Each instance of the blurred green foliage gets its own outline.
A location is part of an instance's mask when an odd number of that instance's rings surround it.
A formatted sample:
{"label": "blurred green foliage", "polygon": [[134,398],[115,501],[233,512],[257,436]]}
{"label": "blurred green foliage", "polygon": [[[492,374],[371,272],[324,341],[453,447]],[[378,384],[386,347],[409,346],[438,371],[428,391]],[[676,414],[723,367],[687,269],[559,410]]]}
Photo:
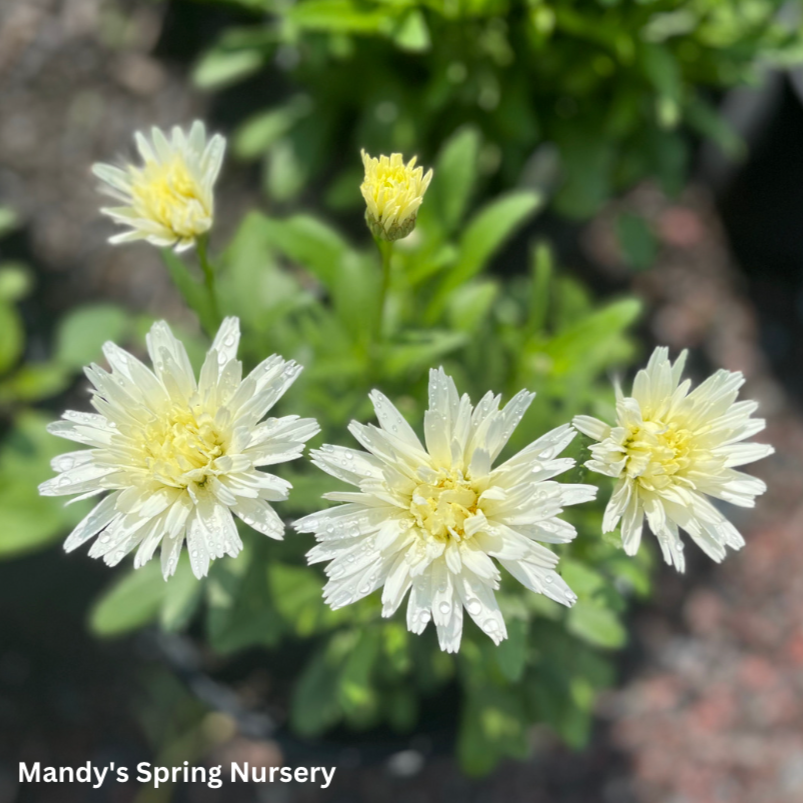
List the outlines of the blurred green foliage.
{"label": "blurred green foliage", "polygon": [[[273,351],[297,360],[306,368],[282,402],[283,412],[317,417],[324,431],[314,442],[347,443],[346,424],[374,417],[367,392],[381,387],[419,430],[425,405],[428,368],[441,363],[475,399],[490,388],[509,396],[524,387],[539,394],[510,441],[510,454],[582,410],[602,413],[614,403],[607,372],[632,360],[635,349],[627,330],[640,314],[640,304],[629,297],[596,304],[582,285],[557,269],[547,245],[534,244],[528,273],[505,281],[488,274],[489,263],[513,234],[540,211],[542,199],[531,189],[506,192],[471,211],[469,202],[480,173],[479,132],[462,127],[444,145],[435,162],[435,179],[412,236],[396,244],[391,265],[390,289],[381,338],[376,339],[381,273],[378,254],[368,235],[358,247],[321,220],[302,213],[282,218],[251,212],[216,261],[222,312],[239,315],[244,329],[240,355],[250,367]],[[383,621],[378,593],[334,613],[322,602],[323,573],[304,561],[312,539],[289,531],[284,542],[274,542],[243,527],[244,551],[236,560],[216,560],[205,582],[197,583],[186,565],[166,584],[155,562],[118,578],[92,611],[91,624],[98,636],[115,636],[155,622],[168,631],[203,622],[203,639],[219,656],[262,647],[269,668],[288,650],[303,657],[289,707],[289,725],[300,735],[317,738],[339,723],[361,730],[383,723],[403,733],[415,728],[427,699],[450,683],[460,684],[463,700],[458,750],[467,772],[486,773],[503,757],[525,755],[527,730],[534,721],[550,724],[569,745],[581,747],[589,736],[595,693],[613,680],[608,654],[625,643],[623,619],[629,596],[649,594],[649,553],[643,550],[636,560],[625,557],[615,539],[601,539],[601,503],[567,513],[581,533],[574,543],[560,547],[562,571],[580,599],[571,612],[506,578],[498,595],[511,637],[498,648],[471,623],[466,626],[459,656],[441,654],[432,631],[419,638],[407,632],[402,613]],[[288,520],[324,506],[320,495],[337,483],[304,460],[280,467],[295,489],[278,510]],[[165,252],[169,269],[206,328],[213,330],[207,296],[195,267]],[[586,470],[578,466],[564,479],[582,482]],[[583,460],[580,438],[571,453]]]}
{"label": "blurred green foliage", "polygon": [[[357,245],[317,215],[251,212],[216,259],[221,310],[241,317],[246,368],[275,352],[306,367],[278,411],[318,418],[323,442],[347,444],[347,422],[373,418],[367,391],[380,387],[420,431],[429,368],[441,364],[475,400],[490,388],[508,397],[525,387],[539,394],[509,443],[508,454],[582,411],[608,418],[614,400],[608,374],[633,362],[637,351],[628,331],[641,312],[632,297],[596,302],[583,285],[560,269],[546,243],[532,243],[528,269],[505,280],[488,272],[493,258],[548,205],[567,217],[590,216],[615,194],[648,177],[675,193],[684,184],[692,134],[711,139],[733,157],[744,147],[714,110],[717,90],[758,81],[765,66],[799,62],[802,55],[799,5],[766,0],[225,0],[242,12],[243,23],[229,29],[197,60],[193,80],[208,91],[222,91],[255,75],[256,112],[239,122],[230,144],[237,159],[260,163],[270,210],[315,207],[319,215],[361,210],[359,151],[417,153],[436,172],[413,234],[394,247],[387,307],[380,320],[381,269],[368,233]],[[580,530],[574,543],[553,547],[561,554],[560,571],[580,599],[570,611],[506,578],[498,594],[510,637],[497,648],[469,621],[458,656],[441,654],[431,628],[420,638],[407,632],[402,613],[383,621],[377,594],[334,613],[322,601],[323,573],[304,561],[312,539],[291,533],[278,543],[243,528],[244,550],[236,560],[218,560],[201,584],[182,561],[173,580],[164,584],[157,563],[118,576],[89,615],[94,633],[109,638],[152,624],[171,632],[191,628],[218,657],[259,648],[269,669],[291,653],[301,666],[288,704],[288,723],[297,734],[314,739],[341,724],[360,731],[384,723],[402,733],[416,728],[423,708],[450,683],[459,686],[462,701],[457,749],[466,772],[487,773],[504,757],[525,757],[532,723],[548,724],[569,746],[582,747],[589,737],[595,697],[615,679],[611,656],[628,638],[623,620],[631,598],[649,595],[651,553],[646,543],[633,560],[623,554],[617,536],[601,536],[602,501],[565,513]],[[57,324],[49,360],[31,359],[20,307],[33,284],[25,266],[0,262],[0,555],[17,554],[60,538],[83,511],[34,494],[60,444],[45,435],[41,404],[73,388],[81,366],[100,358],[102,341],[111,339],[140,351],[149,321],[106,304],[79,308]],[[321,494],[336,484],[304,460],[281,468],[295,489],[279,511],[288,520],[322,507]],[[215,329],[215,313],[195,266],[165,251],[168,273],[207,332]],[[658,246],[647,220],[624,212],[615,223],[624,259],[634,270],[650,267]],[[204,343],[182,332],[196,366],[203,359]],[[13,214],[0,209],[0,233],[15,225]],[[586,443],[579,437],[569,452],[582,463]],[[578,483],[587,477],[580,465],[562,479]],[[197,737],[188,725],[178,756]]]}
{"label": "blurred green foliage", "polygon": [[77,307],[56,324],[51,358],[46,359],[34,354],[26,342],[26,321],[22,309],[35,287],[34,277],[25,263],[3,260],[3,239],[20,225],[12,210],[0,207],[0,521],[0,558],[14,557],[46,546],[58,540],[88,513],[87,502],[65,505],[63,499],[39,497],[37,486],[52,475],[50,461],[65,450],[45,429],[54,413],[42,411],[43,404],[63,396],[75,383],[84,366],[101,358],[101,344],[110,338],[124,343],[137,332],[144,332],[150,322],[144,318],[137,320],[118,307],[108,304],[94,304]]}
{"label": "blurred green foliage", "polygon": [[218,91],[259,73],[261,82],[250,84],[252,97],[265,96],[264,108],[242,122],[233,140],[233,152],[244,160],[262,160],[265,191],[276,202],[292,201],[310,182],[327,188],[325,198],[331,207],[359,206],[359,199],[350,190],[359,176],[356,155],[359,151],[418,153],[427,163],[456,130],[470,123],[478,132],[483,179],[497,188],[519,185],[554,190],[554,207],[565,216],[583,217],[594,213],[611,195],[645,178],[657,179],[670,194],[683,186],[689,154],[689,132],[714,140],[731,157],[741,154],[742,142],[721,119],[711,101],[717,89],[758,82],[761,70],[773,64],[797,63],[803,55],[799,4],[776,0],[304,0],[224,0],[245,11],[245,22],[229,29],[200,57],[193,74],[198,87]]}

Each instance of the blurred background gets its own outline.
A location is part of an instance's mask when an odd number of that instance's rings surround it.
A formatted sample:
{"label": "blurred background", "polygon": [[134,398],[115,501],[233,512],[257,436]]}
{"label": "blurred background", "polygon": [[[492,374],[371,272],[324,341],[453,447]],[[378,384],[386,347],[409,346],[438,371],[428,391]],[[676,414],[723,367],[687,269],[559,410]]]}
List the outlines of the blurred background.
{"label": "blurred background", "polygon": [[[803,71],[802,4],[769,0],[297,0],[3,0],[0,10],[0,780],[0,801],[375,801],[497,800],[555,803],[791,803],[803,799],[803,503]],[[132,131],[198,119],[229,137],[228,157],[218,191],[215,241],[226,242],[246,212],[257,207],[279,217],[303,210],[337,225],[347,238],[365,241],[358,151],[415,153],[429,166],[450,141],[453,175],[468,158],[478,171],[470,208],[508,192],[538,194],[540,214],[522,217],[488,265],[487,274],[514,282],[530,270],[531,244],[543,242],[579,294],[598,303],[631,295],[642,302],[632,352],[640,360],[656,342],[692,350],[696,377],[720,366],[745,372],[747,397],[759,399],[777,455],[754,468],[770,487],[754,511],[736,511],[748,547],[717,567],[691,547],[685,576],[655,563],[646,586],[622,616],[623,628],[599,642],[613,670],[600,695],[573,690],[582,719],[528,725],[520,735],[525,751],[484,773],[453,758],[459,693],[448,683],[424,726],[399,736],[380,729],[357,735],[347,727],[305,739],[281,727],[285,655],[273,651],[274,673],[233,669],[196,640],[145,625],[159,611],[133,587],[132,619],[114,622],[95,602],[109,583],[109,569],[78,553],[66,558],[57,545],[82,514],[35,495],[61,445],[42,433],[42,422],[87,404],[79,369],[106,339],[135,339],[159,316],[197,337],[198,328],[152,246],[110,247],[90,165],[131,156]],[[219,791],[192,783],[153,791],[137,785],[19,785],[18,761],[52,765],[197,763],[338,765],[335,780],[327,791],[300,785],[225,784]],[[260,660],[246,637],[246,663]]]}

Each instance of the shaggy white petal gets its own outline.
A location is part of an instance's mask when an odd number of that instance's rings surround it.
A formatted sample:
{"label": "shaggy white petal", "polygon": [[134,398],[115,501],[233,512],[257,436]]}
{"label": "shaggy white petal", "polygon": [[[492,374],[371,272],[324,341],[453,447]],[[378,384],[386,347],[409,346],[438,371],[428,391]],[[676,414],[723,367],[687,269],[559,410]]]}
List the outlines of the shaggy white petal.
{"label": "shaggy white petal", "polygon": [[64,454],[51,461],[57,476],[39,486],[41,495],[91,495],[112,491],[78,524],[64,545],[68,552],[95,537],[89,554],[113,566],[136,547],[135,568],[149,561],[161,543],[163,573],[166,579],[175,572],[182,544],[186,538],[193,570],[199,578],[207,573],[209,562],[224,555],[237,556],[242,546],[232,514],[261,533],[277,539],[283,538],[284,524],[268,502],[287,498],[290,484],[257,468],[299,457],[306,441],[320,430],[315,420],[289,417],[258,422],[298,374],[299,367],[274,356],[242,380],[242,364],[235,358],[240,335],[238,319],[229,317],[222,323],[197,382],[184,347],[164,322],[155,323],[146,339],[154,370],[110,342],[103,347],[112,373],[91,365],[86,372],[94,387],[92,403],[98,414],[65,412],[64,420],[50,425],[49,432],[93,448]]}
{"label": "shaggy white petal", "polygon": [[493,463],[532,400],[533,394],[522,391],[500,410],[498,397],[488,393],[475,408],[466,395],[460,396],[452,379],[440,369],[430,372],[429,407],[424,416],[425,447],[394,405],[377,390],[370,393],[380,427],[352,423],[349,429],[366,451],[327,445],[313,452],[313,462],[331,475],[356,487],[358,492],[329,492],[325,498],[346,504],[309,515],[293,524],[298,531],[314,533],[319,543],[308,554],[309,563],[328,562],[324,598],[333,608],[349,604],[382,587],[383,616],[392,616],[408,593],[407,627],[418,634],[433,620],[442,650],[456,652],[460,646],[464,610],[496,644],[508,636],[494,593],[501,581],[497,560],[527,587],[570,606],[576,598],[555,572],[559,557],[536,542],[559,543],[570,541],[577,531],[558,517],[564,507],[592,499],[597,491],[592,485],[563,485],[550,479],[575,465],[571,459],[557,457],[576,434],[569,424],[556,428],[495,469]]}
{"label": "shaggy white petal", "polygon": [[[100,211],[116,221],[132,228],[110,238],[111,243],[116,244],[145,239],[159,247],[174,246],[176,251],[184,251],[210,229],[214,218],[214,202],[213,187],[221,166],[226,144],[222,136],[216,135],[207,142],[204,124],[196,120],[188,136],[178,127],[174,127],[169,140],[159,128],[152,128],[150,143],[139,131],[134,135],[138,150],[143,162],[142,166],[127,165],[122,169],[105,164],[95,164],[92,169],[95,175],[105,183],[104,190],[114,198],[123,202],[125,206],[104,208]],[[227,338],[227,333],[222,331],[218,337]]]}
{"label": "shaggy white petal", "polygon": [[720,561],[726,556],[726,546],[738,550],[745,542],[732,524],[705,498],[710,496],[744,507],[752,507],[767,486],[760,480],[733,469],[774,453],[772,445],[742,442],[765,428],[764,420],[751,418],[758,406],[754,401],[736,401],[744,377],[721,369],[692,391],[690,380],[680,381],[687,354],[684,350],[673,365],[665,348],[656,348],[646,367],[635,375],[632,397],[624,397],[617,388],[617,421],[613,427],[588,416],[577,416],[572,423],[578,430],[598,441],[591,448],[591,459],[584,464],[593,471],[619,479],[605,512],[602,531],[610,532],[620,525],[624,549],[629,556],[638,552],[645,516],[649,528],[658,540],[665,562],[684,572],[685,560],[679,530],[684,530],[713,560]]}

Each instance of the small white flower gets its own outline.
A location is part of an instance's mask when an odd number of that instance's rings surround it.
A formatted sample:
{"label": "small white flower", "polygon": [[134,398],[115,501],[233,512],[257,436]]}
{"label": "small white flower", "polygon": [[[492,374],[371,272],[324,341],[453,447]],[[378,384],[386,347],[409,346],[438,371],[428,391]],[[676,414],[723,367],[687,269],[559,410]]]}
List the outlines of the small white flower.
{"label": "small white flower", "polygon": [[213,186],[219,173],[225,149],[225,139],[217,134],[207,143],[204,123],[196,120],[187,136],[180,127],[173,127],[170,140],[159,128],[153,127],[150,142],[139,131],[134,136],[144,164],[140,167],[126,165],[124,169],[105,164],[95,164],[92,171],[109,186],[103,189],[126,205],[100,209],[118,222],[130,226],[130,230],[110,238],[110,243],[120,243],[144,239],[160,247],[174,246],[178,252],[191,247],[196,239],[211,228],[214,215]]}
{"label": "small white flower", "polygon": [[69,552],[98,535],[88,553],[113,567],[136,546],[135,569],[149,561],[160,544],[164,579],[174,574],[185,537],[194,573],[199,577],[207,574],[210,560],[226,555],[237,556],[242,546],[232,513],[256,530],[275,539],[282,539],[285,526],[268,502],[287,499],[290,483],[257,468],[299,458],[307,440],[320,430],[315,420],[288,416],[259,423],[297,377],[302,367],[273,355],[242,379],[242,364],[235,358],[240,336],[238,318],[226,318],[218,332],[196,382],[185,348],[164,322],[155,323],[146,339],[154,371],[110,341],[102,349],[112,369],[110,373],[94,364],[85,370],[94,388],[92,402],[97,414],[68,411],[48,428],[52,434],[93,447],[61,455],[51,463],[58,476],[40,485],[40,493],[47,496],[80,494],[82,499],[111,491],[74,530],[63,546]]}
{"label": "small white flower", "polygon": [[719,370],[690,393],[691,380],[680,381],[687,354],[684,350],[672,365],[666,348],[655,349],[646,368],[637,372],[631,397],[625,397],[617,386],[617,422],[614,428],[590,416],[576,416],[573,426],[600,443],[591,446],[592,459],[585,464],[592,470],[619,480],[605,511],[603,532],[613,531],[621,520],[622,541],[626,554],[635,555],[640,543],[644,516],[660,544],[665,561],[682,572],[686,565],[678,529],[683,529],[716,562],[726,557],[726,546],[739,550],[745,543],[739,532],[706,497],[710,496],[744,507],[754,507],[754,498],[766,490],[765,482],[733,469],[774,453],[772,445],[742,442],[765,428],[765,420],[750,418],[759,405],[753,401],[735,402],[744,380],[742,374]]}
{"label": "small white flower", "polygon": [[577,599],[555,570],[559,556],[536,542],[565,543],[576,537],[575,528],[558,517],[564,507],[595,498],[594,486],[561,484],[550,479],[575,465],[573,460],[556,458],[576,434],[568,424],[551,431],[496,468],[491,467],[535,395],[522,390],[500,411],[500,397],[489,392],[474,409],[467,395],[459,396],[453,380],[440,369],[430,371],[429,408],[424,417],[426,449],[393,404],[377,390],[370,393],[380,428],[352,422],[349,430],[368,452],[328,445],[314,452],[314,462],[326,472],[359,488],[359,492],[326,494],[325,498],[347,503],[300,519],[294,525],[300,532],[314,532],[320,543],[307,555],[310,563],[329,561],[324,597],[333,609],[352,603],[383,586],[383,617],[392,616],[409,590],[407,629],[420,634],[433,619],[443,651],[457,652],[461,639],[464,609],[496,644],[508,636],[494,593],[502,579],[493,557],[524,586],[569,606]]}

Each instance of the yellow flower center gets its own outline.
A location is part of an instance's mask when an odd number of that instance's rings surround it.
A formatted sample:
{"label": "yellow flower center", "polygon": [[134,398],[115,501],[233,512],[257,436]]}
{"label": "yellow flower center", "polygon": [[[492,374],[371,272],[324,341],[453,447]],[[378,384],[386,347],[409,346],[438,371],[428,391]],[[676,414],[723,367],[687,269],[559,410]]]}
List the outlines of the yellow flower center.
{"label": "yellow flower center", "polygon": [[214,460],[225,454],[227,443],[217,427],[212,416],[204,412],[196,414],[191,408],[173,408],[166,417],[152,422],[143,429],[140,445],[144,467],[157,479],[167,485],[186,488],[190,483],[203,486],[214,469]]}
{"label": "yellow flower center", "polygon": [[631,426],[623,445],[627,454],[626,473],[632,478],[639,478],[640,484],[652,487],[661,487],[669,484],[671,477],[682,472],[692,464],[691,453],[694,448],[694,437],[692,432],[676,422],[665,424],[661,422],[644,421],[641,426],[635,425]]}
{"label": "yellow flower center", "polygon": [[478,495],[470,483],[463,479],[461,474],[454,471],[446,471],[442,469],[439,477],[436,481],[422,484],[416,487],[412,495],[410,509],[419,527],[439,541],[448,541],[451,537],[460,540],[465,538],[464,526],[467,518],[477,512]]}
{"label": "yellow flower center", "polygon": [[141,169],[133,170],[131,191],[134,207],[142,217],[158,223],[181,237],[193,237],[203,233],[210,227],[212,210],[207,206],[201,187],[182,157],[177,155],[167,162],[149,162]]}
{"label": "yellow flower center", "polygon": [[372,186],[375,192],[379,192],[380,188],[395,191],[405,191],[409,189],[411,184],[414,180],[414,171],[403,165],[389,166],[384,166],[380,164],[372,178]]}

